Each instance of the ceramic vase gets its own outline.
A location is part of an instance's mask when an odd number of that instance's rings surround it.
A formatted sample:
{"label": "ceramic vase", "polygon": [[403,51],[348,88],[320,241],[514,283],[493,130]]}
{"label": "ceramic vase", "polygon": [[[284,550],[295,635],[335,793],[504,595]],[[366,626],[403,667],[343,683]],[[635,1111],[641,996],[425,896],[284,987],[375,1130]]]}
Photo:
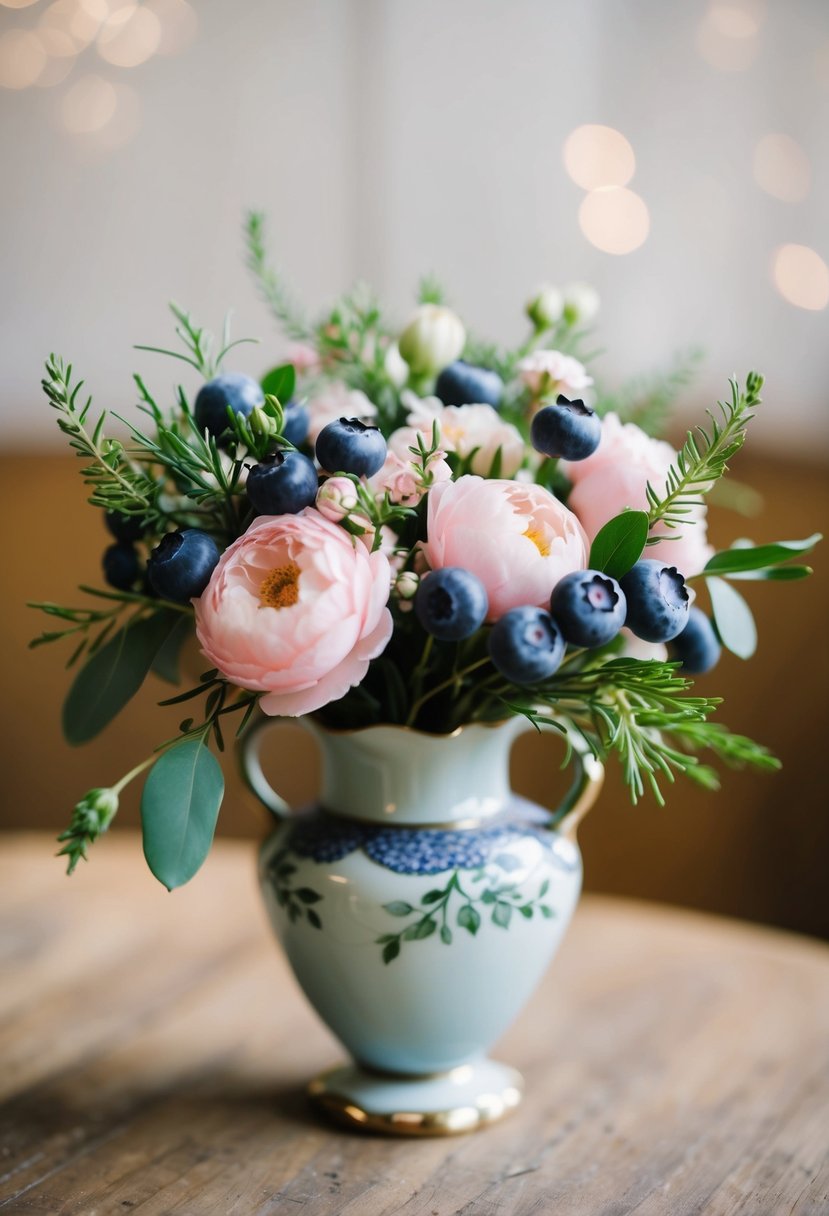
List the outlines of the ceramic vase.
{"label": "ceramic vase", "polygon": [[524,1082],[516,1070],[486,1054],[529,1000],[564,935],[581,890],[582,866],[573,828],[599,791],[604,771],[577,735],[570,738],[575,778],[565,802],[553,813],[513,794],[509,782],[509,754],[513,740],[529,724],[519,716],[495,725],[473,724],[443,736],[385,724],[354,731],[329,731],[303,719],[322,752],[322,788],[317,805],[295,816],[267,781],[258,758],[263,733],[279,724],[264,718],[245,736],[241,762],[248,784],[280,821],[260,853],[260,882],[272,923],[308,1000],[345,1047],[352,1060],[312,1080],[308,1093],[318,1107],[350,1125],[397,1134],[444,1134],[467,1131],[498,1119],[519,1104]]}

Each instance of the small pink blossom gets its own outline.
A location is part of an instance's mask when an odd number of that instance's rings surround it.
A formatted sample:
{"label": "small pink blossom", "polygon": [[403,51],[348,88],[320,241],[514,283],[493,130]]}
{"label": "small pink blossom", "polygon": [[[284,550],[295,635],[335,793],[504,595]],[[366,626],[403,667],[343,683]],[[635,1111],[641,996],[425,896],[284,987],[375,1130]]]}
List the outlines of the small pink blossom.
{"label": "small pink blossom", "polygon": [[580,395],[593,384],[593,379],[587,373],[585,368],[577,359],[554,350],[537,350],[524,357],[516,366],[521,378],[535,395],[561,393],[569,397],[576,397]]}
{"label": "small pink blossom", "polygon": [[365,677],[370,661],[384,651],[392,632],[392,618],[387,606],[390,588],[390,566],[384,552],[373,553],[311,507],[296,515],[261,516],[223,554],[202,597],[194,601],[197,633],[203,653],[228,680],[241,687],[266,693],[259,702],[266,715],[295,716],[310,713],[339,698]]}
{"label": "small pink blossom", "polygon": [[576,516],[543,487],[469,475],[435,487],[428,496],[427,541],[423,551],[431,569],[459,565],[480,577],[489,598],[489,620],[496,620],[512,608],[526,605],[547,606],[552,590],[562,577],[587,565],[588,541]]}
{"label": "small pink blossom", "polygon": [[309,441],[313,444],[321,431],[325,426],[341,417],[359,419],[367,422],[376,416],[376,408],[366,395],[359,390],[350,390],[340,380],[327,383],[320,393],[308,400],[309,424]]}
{"label": "small pink blossom", "polygon": [[499,448],[501,453],[501,474],[511,478],[524,462],[526,451],[524,441],[516,427],[505,421],[493,407],[485,403],[446,407],[436,398],[418,398],[412,393],[403,395],[404,403],[410,407],[407,419],[409,426],[393,434],[389,442],[393,450],[399,452],[402,445],[411,446],[410,436],[414,430],[420,430],[430,441],[433,427],[437,423],[442,447],[447,451],[454,452],[463,459],[471,457],[471,471],[485,477],[489,472]]}
{"label": "small pink blossom", "polygon": [[[417,436],[423,434],[410,428],[400,428],[410,433],[412,441],[410,445],[397,438],[395,448],[390,447],[384,465],[369,481],[375,494],[381,495],[387,492],[392,502],[404,506],[416,506],[432,485],[451,479],[451,469],[446,460],[444,451],[437,449],[429,455],[425,463],[409,449],[417,446]],[[399,436],[401,432],[395,432],[391,438]]]}
{"label": "small pink blossom", "polygon": [[[646,487],[649,481],[659,495],[665,491],[668,471],[678,455],[668,443],[651,438],[633,423],[623,424],[616,414],[607,414],[602,421],[602,436],[597,450],[585,460],[562,464],[562,469],[574,485],[567,503],[578,516],[591,540],[603,525],[626,508],[648,510]],[[686,526],[670,530],[660,527],[659,532],[670,538],[648,547],[645,556],[667,562],[688,577],[700,572],[714,551],[707,541],[706,508],[698,505],[689,512]]]}
{"label": "small pink blossom", "polygon": [[308,343],[296,342],[289,346],[285,356],[286,362],[292,364],[297,374],[308,373],[315,373],[320,370],[321,363],[319,354],[315,348]]}
{"label": "small pink blossom", "polygon": [[336,523],[340,521],[356,508],[358,502],[357,491],[353,482],[348,477],[330,477],[325,480],[318,490],[316,500],[316,508],[325,518]]}

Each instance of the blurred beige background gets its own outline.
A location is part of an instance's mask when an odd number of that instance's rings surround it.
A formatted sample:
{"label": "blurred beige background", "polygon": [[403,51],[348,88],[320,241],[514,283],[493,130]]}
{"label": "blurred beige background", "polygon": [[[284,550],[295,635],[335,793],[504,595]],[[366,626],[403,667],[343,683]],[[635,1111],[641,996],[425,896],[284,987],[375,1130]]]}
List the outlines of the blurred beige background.
{"label": "blurred beige background", "polygon": [[[694,0],[672,5],[654,0],[416,0],[247,0],[235,4],[173,0],[0,0],[0,133],[2,257],[0,399],[6,585],[1,825],[60,827],[86,787],[112,780],[158,740],[153,688],[97,743],[73,753],[59,739],[58,706],[66,680],[55,652],[26,653],[25,641],[40,628],[23,599],[77,600],[76,583],[95,580],[104,536],[37,386],[43,357],[52,349],[72,359],[100,405],[129,410],[133,369],[160,392],[173,388],[174,366],[131,349],[133,342],[168,343],[167,299],[175,298],[212,326],[233,306],[235,333],[262,337],[262,346],[240,348],[236,367],[256,373],[275,362],[282,345],[242,265],[240,223],[246,206],[266,208],[274,254],[299,299],[312,311],[360,277],[370,281],[402,321],[419,275],[435,271],[473,329],[509,340],[521,333],[521,305],[538,281],[588,280],[602,295],[597,372],[610,385],[669,362],[678,349],[705,347],[704,369],[680,402],[675,434],[723,391],[726,376],[758,365],[767,375],[766,401],[734,474],[763,490],[765,510],[750,522],[721,510],[712,526],[717,541],[797,537],[827,525],[829,323],[829,158],[829,8],[823,0]],[[829,936],[825,873],[829,845],[824,788],[827,556],[818,551],[819,576],[808,585],[751,587],[762,640],[751,665],[727,657],[707,690],[725,694],[724,721],[774,746],[787,766],[779,776],[727,775],[719,797],[677,787],[667,808],[629,808],[616,784],[583,828],[588,886],[712,908]],[[547,740],[526,739],[515,748],[516,785],[544,801],[558,762]],[[295,801],[311,795],[315,781],[312,745],[274,746],[284,789]],[[257,835],[265,821],[232,783],[222,830]],[[120,820],[135,824],[135,805],[129,801]],[[589,141],[586,123],[610,128]]]}

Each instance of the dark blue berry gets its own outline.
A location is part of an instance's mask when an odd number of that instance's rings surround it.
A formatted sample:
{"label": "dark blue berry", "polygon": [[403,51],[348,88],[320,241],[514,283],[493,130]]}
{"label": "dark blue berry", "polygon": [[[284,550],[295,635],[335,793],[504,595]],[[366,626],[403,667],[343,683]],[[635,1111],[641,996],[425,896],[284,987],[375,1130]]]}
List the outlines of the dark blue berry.
{"label": "dark blue berry", "polygon": [[494,624],[489,639],[489,652],[493,664],[506,679],[517,684],[529,684],[549,678],[559,667],[565,652],[565,642],[561,632],[549,613],[537,607],[525,606],[510,610]]}
{"label": "dark blue berry", "polygon": [[133,542],[141,538],[145,531],[145,527],[140,516],[128,516],[116,511],[106,512],[104,516],[106,527],[118,541]]}
{"label": "dark blue berry", "polygon": [[307,406],[303,403],[288,402],[284,408],[282,435],[286,441],[296,447],[303,444],[307,438],[310,424],[310,416]]}
{"label": "dark blue berry", "polygon": [[536,450],[549,457],[577,461],[585,459],[596,450],[600,442],[602,429],[599,416],[579,399],[571,401],[559,394],[556,404],[542,407],[534,416],[531,425],[531,442]]}
{"label": "dark blue berry", "polygon": [[196,397],[194,407],[194,416],[197,427],[202,433],[205,429],[213,436],[218,438],[231,429],[227,413],[228,406],[234,414],[247,418],[255,408],[264,404],[264,393],[257,381],[242,373],[223,373],[203,385]]}
{"label": "dark blue berry", "polygon": [[371,478],[381,468],[385,461],[387,452],[386,442],[379,428],[354,419],[341,418],[325,426],[316,440],[316,458],[323,470],[329,473],[343,472]]}
{"label": "dark blue berry", "polygon": [[671,657],[681,661],[683,671],[693,675],[706,673],[715,667],[721,656],[721,645],[712,622],[700,608],[691,605],[688,621],[685,627],[671,642],[669,648]]}
{"label": "dark blue berry", "polygon": [[458,360],[443,369],[436,380],[435,395],[447,406],[460,406],[466,404],[488,404],[497,409],[501,402],[504,389],[503,379],[494,371],[471,365],[462,360]]}
{"label": "dark blue berry", "polygon": [[318,476],[313,462],[299,451],[278,452],[250,469],[246,485],[248,497],[257,514],[264,515],[295,514],[314,503],[318,488]]}
{"label": "dark blue berry", "polygon": [[141,563],[135,549],[131,543],[121,541],[107,547],[103,554],[102,565],[104,576],[107,583],[118,590],[129,591],[134,587],[141,573]]}
{"label": "dark blue berry", "polygon": [[567,642],[579,647],[597,647],[609,642],[625,624],[626,604],[625,596],[617,581],[600,571],[586,570],[572,573],[561,579],[552,592],[550,609]]}
{"label": "dark blue berry", "polygon": [[640,559],[620,581],[627,600],[626,626],[638,637],[652,643],[666,642],[676,637],[686,625],[689,616],[690,598],[683,576],[675,568],[655,559]]}
{"label": "dark blue berry", "polygon": [[219,549],[210,535],[198,529],[186,529],[166,534],[150,556],[147,568],[150,583],[160,597],[183,604],[203,593],[220,558]]}
{"label": "dark blue berry", "polygon": [[465,569],[454,567],[446,567],[432,572],[423,578],[418,588],[414,602],[417,616],[426,631],[441,641],[458,641],[470,636],[482,625],[488,610],[488,599],[484,586],[478,577]]}

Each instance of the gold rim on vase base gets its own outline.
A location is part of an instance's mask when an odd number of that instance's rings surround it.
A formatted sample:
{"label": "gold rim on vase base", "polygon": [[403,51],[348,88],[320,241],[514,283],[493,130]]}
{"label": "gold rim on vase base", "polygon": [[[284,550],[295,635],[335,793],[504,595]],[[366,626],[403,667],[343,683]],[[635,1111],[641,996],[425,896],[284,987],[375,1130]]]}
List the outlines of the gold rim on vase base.
{"label": "gold rim on vase base", "polygon": [[522,1100],[522,1090],[518,1084],[506,1086],[498,1093],[490,1091],[478,1095],[474,1102],[460,1103],[456,1106],[434,1111],[408,1111],[378,1112],[364,1109],[352,1098],[340,1093],[326,1091],[326,1079],[340,1069],[336,1067],[324,1072],[309,1083],[307,1091],[311,1104],[319,1111],[349,1129],[403,1137],[434,1137],[466,1134],[498,1121],[516,1109]]}

